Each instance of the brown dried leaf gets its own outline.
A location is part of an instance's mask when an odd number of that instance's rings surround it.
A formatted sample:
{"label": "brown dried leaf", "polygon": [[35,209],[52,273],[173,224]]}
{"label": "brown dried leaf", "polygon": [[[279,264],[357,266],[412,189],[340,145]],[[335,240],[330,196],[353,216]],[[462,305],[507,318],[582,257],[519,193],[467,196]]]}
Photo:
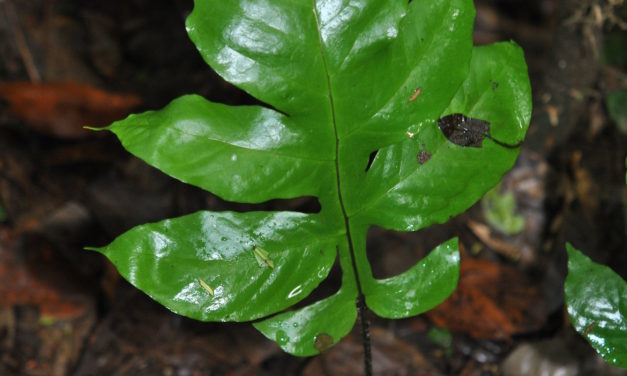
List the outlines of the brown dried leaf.
{"label": "brown dried leaf", "polygon": [[540,329],[545,322],[545,315],[542,310],[541,295],[538,284],[532,283],[528,277],[515,268],[486,261],[468,258],[464,258],[461,263],[460,272],[460,279],[458,289],[443,304],[428,312],[428,316],[436,325],[448,328],[453,331],[466,333],[473,337],[478,338],[498,340],[510,340],[514,334],[527,333]]}
{"label": "brown dried leaf", "polygon": [[129,114],[131,110],[141,103],[141,99],[135,95],[110,93],[90,86],[76,83],[43,83],[14,82],[10,83],[0,83],[0,98],[8,103],[9,112],[18,117],[28,126],[41,133],[62,138],[81,138],[91,134],[82,127],[86,125],[98,127],[106,125]]}
{"label": "brown dried leaf", "polygon": [[[34,260],[24,261],[17,260],[10,250],[0,246],[0,308],[8,308],[21,305],[33,305],[38,307],[41,316],[52,318],[56,320],[71,320],[85,316],[93,309],[91,299],[87,293],[81,290],[81,286],[71,286],[69,281],[63,281],[61,270],[57,275],[55,270],[51,270],[47,273],[41,271],[41,264],[46,264],[49,268],[54,269],[54,262],[40,258]],[[39,270],[33,270],[32,264],[37,264]],[[44,254],[50,250],[41,250]]]}

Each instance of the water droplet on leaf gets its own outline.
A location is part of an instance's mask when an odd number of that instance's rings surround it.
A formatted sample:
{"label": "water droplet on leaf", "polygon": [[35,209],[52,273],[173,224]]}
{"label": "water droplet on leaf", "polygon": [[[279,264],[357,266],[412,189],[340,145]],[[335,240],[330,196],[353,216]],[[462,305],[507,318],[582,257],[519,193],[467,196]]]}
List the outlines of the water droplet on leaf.
{"label": "water droplet on leaf", "polygon": [[282,330],[280,330],[276,332],[275,340],[281,347],[289,342],[289,337],[288,337],[286,332]]}

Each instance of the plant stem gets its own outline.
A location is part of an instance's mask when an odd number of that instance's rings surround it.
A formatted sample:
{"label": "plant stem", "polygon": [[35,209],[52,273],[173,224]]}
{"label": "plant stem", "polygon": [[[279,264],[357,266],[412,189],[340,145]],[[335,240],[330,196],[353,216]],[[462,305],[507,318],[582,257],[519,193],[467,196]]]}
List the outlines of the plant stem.
{"label": "plant stem", "polygon": [[362,293],[359,293],[357,300],[357,307],[361,324],[362,341],[363,345],[364,353],[364,374],[367,376],[372,376],[372,356],[371,349],[370,328],[370,324],[366,316],[366,309],[364,297]]}
{"label": "plant stem", "polygon": [[364,350],[364,372],[366,376],[372,376],[372,363],[371,346],[369,328],[369,323],[366,317],[366,305],[358,271],[348,215],[344,203],[341,186],[340,161],[340,141],[338,131],[331,81],[331,76],[329,72],[320,25],[319,16],[316,9],[316,0],[312,0],[312,8],[317,28],[319,47],[327,83],[329,101],[335,138],[335,168],[338,199],[344,222],[348,244],[352,269],[355,279],[358,296],[357,295],[356,305],[358,310],[361,323],[362,338]]}

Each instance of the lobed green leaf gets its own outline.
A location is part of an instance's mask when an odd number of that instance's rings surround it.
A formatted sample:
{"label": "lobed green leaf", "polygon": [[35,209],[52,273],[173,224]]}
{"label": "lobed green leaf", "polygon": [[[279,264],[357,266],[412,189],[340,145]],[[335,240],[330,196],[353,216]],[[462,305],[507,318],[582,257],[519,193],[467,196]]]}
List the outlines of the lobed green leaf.
{"label": "lobed green leaf", "polygon": [[[512,42],[472,48],[472,29],[475,11],[471,0],[240,0],[234,1],[198,0],[186,23],[189,34],[205,61],[221,76],[269,106],[229,106],[213,103],[196,96],[182,96],[162,110],[133,115],[108,127],[131,153],[175,178],[210,191],[229,201],[260,202],[272,199],[316,195],[322,206],[320,214],[284,213],[220,213],[204,212],[134,228],[100,250],[112,260],[126,279],[172,310],[197,319],[242,321],[264,318],[253,325],[289,353],[305,356],[323,351],[349,332],[356,318],[355,299],[362,293],[369,307],[382,317],[406,317],[426,311],[446,298],[458,284],[459,254],[455,238],[437,247],[428,257],[398,276],[383,280],[373,278],[366,252],[366,233],[371,225],[402,231],[413,231],[446,221],[475,203],[513,164],[519,150],[501,145],[522,141],[529,123],[531,107],[529,83],[522,51]],[[438,127],[438,119],[453,112],[490,122],[490,135],[481,148],[460,147],[447,140]],[[306,296],[326,277],[337,255],[342,271],[342,287],[334,296],[293,311],[283,311]]]}
{"label": "lobed green leaf", "polygon": [[[207,321],[250,321],[289,307],[309,294],[327,275],[336,257],[337,235],[326,233],[317,216],[286,212],[215,213],[211,212],[200,212],[182,217],[136,227],[107,246],[96,250],[107,256],[127,280],[175,312],[195,319]],[[274,268],[267,268],[258,264],[254,251],[255,247],[263,247]]]}

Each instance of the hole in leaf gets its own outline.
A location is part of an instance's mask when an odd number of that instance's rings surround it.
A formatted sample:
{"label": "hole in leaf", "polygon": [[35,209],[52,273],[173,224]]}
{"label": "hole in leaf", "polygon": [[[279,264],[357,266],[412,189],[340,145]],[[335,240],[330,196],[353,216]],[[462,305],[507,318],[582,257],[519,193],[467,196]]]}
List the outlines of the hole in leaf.
{"label": "hole in leaf", "polygon": [[209,200],[211,210],[227,210],[239,212],[260,211],[285,211],[298,212],[310,214],[315,214],[321,212],[321,205],[317,197],[313,196],[306,196],[290,199],[276,199],[256,204],[240,203],[225,201],[215,196],[211,196]]}
{"label": "hole in leaf", "polygon": [[366,172],[369,171],[370,168],[378,152],[378,150],[374,150],[376,151],[371,152],[369,156],[369,160],[365,170]]}
{"label": "hole in leaf", "polygon": [[395,276],[406,271],[418,262],[437,246],[449,239],[459,235],[461,222],[452,220],[445,224],[432,226],[414,233],[392,231],[376,226],[370,228],[367,235],[367,254],[374,278],[383,279]]}

